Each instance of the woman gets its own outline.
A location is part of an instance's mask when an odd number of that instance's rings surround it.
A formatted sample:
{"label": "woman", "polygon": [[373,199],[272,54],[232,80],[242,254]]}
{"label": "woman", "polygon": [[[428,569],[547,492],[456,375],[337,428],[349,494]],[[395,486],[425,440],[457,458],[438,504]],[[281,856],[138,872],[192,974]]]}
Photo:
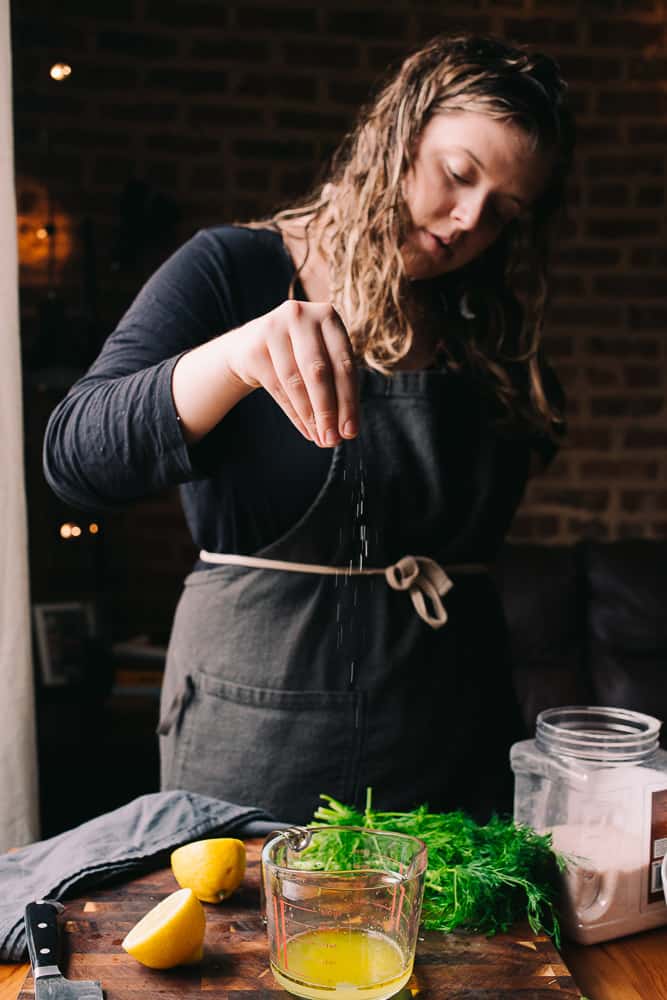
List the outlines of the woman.
{"label": "woman", "polygon": [[45,475],[62,499],[81,506],[107,507],[177,482],[200,560],[185,582],[170,640],[160,720],[162,784],[262,806],[282,820],[307,822],[323,793],[357,803],[371,785],[376,808],[466,808],[478,816],[510,805],[508,747],[521,734],[511,680],[502,612],[488,570],[521,498],[532,462],[550,460],[561,424],[559,390],[542,356],[541,331],[546,294],[546,253],[562,193],[572,143],[563,85],[553,61],[486,37],[438,38],[405,61],[337,151],[329,178],[309,200],[262,223],[202,230],[151,277],[87,373],[50,417],[45,446]]}

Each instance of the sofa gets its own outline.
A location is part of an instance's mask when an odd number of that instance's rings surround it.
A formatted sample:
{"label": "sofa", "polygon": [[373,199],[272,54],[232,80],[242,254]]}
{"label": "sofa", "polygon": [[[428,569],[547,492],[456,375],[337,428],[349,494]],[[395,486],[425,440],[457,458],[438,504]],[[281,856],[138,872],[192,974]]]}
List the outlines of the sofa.
{"label": "sofa", "polygon": [[536,715],[544,708],[576,704],[607,705],[637,710],[662,719],[661,744],[667,747],[667,541],[634,539],[609,542],[586,541],[568,546],[547,546],[536,544],[505,544],[495,570],[505,610],[511,641],[515,685],[528,736],[534,735]]}

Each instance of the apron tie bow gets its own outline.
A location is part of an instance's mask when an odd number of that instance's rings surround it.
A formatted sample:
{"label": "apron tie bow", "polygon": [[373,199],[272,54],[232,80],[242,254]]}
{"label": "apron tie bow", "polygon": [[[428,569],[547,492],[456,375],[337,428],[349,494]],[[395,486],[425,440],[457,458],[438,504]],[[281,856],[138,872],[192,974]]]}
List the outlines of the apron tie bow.
{"label": "apron tie bow", "polygon": [[[396,591],[408,591],[414,607],[420,618],[432,628],[441,628],[447,621],[447,613],[441,598],[453,587],[453,582],[441,566],[434,560],[427,557],[407,555],[385,569],[384,574],[389,586]],[[430,604],[430,610],[427,604],[427,599]]]}
{"label": "apron tie bow", "polygon": [[[232,554],[219,554],[201,550],[200,557],[205,562],[254,568],[338,576],[383,576],[393,590],[408,593],[419,617],[432,628],[440,628],[447,622],[448,616],[441,598],[454,586],[454,582],[442,566],[429,557],[406,555],[390,566],[381,568],[346,567],[303,563]],[[470,563],[466,564],[448,564],[448,571],[453,574],[487,574],[489,568],[486,564]]]}

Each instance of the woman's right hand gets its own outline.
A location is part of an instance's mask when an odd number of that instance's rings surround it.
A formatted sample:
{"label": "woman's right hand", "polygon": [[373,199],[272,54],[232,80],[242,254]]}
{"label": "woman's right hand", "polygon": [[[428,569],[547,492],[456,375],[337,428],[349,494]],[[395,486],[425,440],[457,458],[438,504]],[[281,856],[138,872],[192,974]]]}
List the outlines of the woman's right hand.
{"label": "woman's right hand", "polygon": [[347,332],[336,310],[328,303],[288,300],[270,312],[221,337],[221,348],[228,374],[250,389],[262,387],[269,393],[303,435],[321,447],[334,447],[343,438],[354,438],[358,432],[359,420],[358,388],[353,353]]}

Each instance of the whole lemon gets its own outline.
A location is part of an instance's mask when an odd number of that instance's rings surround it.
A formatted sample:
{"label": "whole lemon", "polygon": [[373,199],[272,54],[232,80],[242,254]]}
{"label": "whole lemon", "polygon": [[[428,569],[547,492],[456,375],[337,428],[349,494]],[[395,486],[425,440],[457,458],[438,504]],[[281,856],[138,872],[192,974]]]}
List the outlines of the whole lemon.
{"label": "whole lemon", "polygon": [[206,917],[201,903],[191,889],[185,888],[172,893],[150,910],[145,915],[128,933],[122,942],[123,949],[142,964],[151,968],[162,969],[198,961],[202,956]]}
{"label": "whole lemon", "polygon": [[219,903],[237,889],[243,878],[246,866],[246,850],[242,841],[232,838],[214,838],[194,842],[181,846],[171,853],[171,865],[173,873],[180,886],[192,889],[199,900],[214,903]]}

